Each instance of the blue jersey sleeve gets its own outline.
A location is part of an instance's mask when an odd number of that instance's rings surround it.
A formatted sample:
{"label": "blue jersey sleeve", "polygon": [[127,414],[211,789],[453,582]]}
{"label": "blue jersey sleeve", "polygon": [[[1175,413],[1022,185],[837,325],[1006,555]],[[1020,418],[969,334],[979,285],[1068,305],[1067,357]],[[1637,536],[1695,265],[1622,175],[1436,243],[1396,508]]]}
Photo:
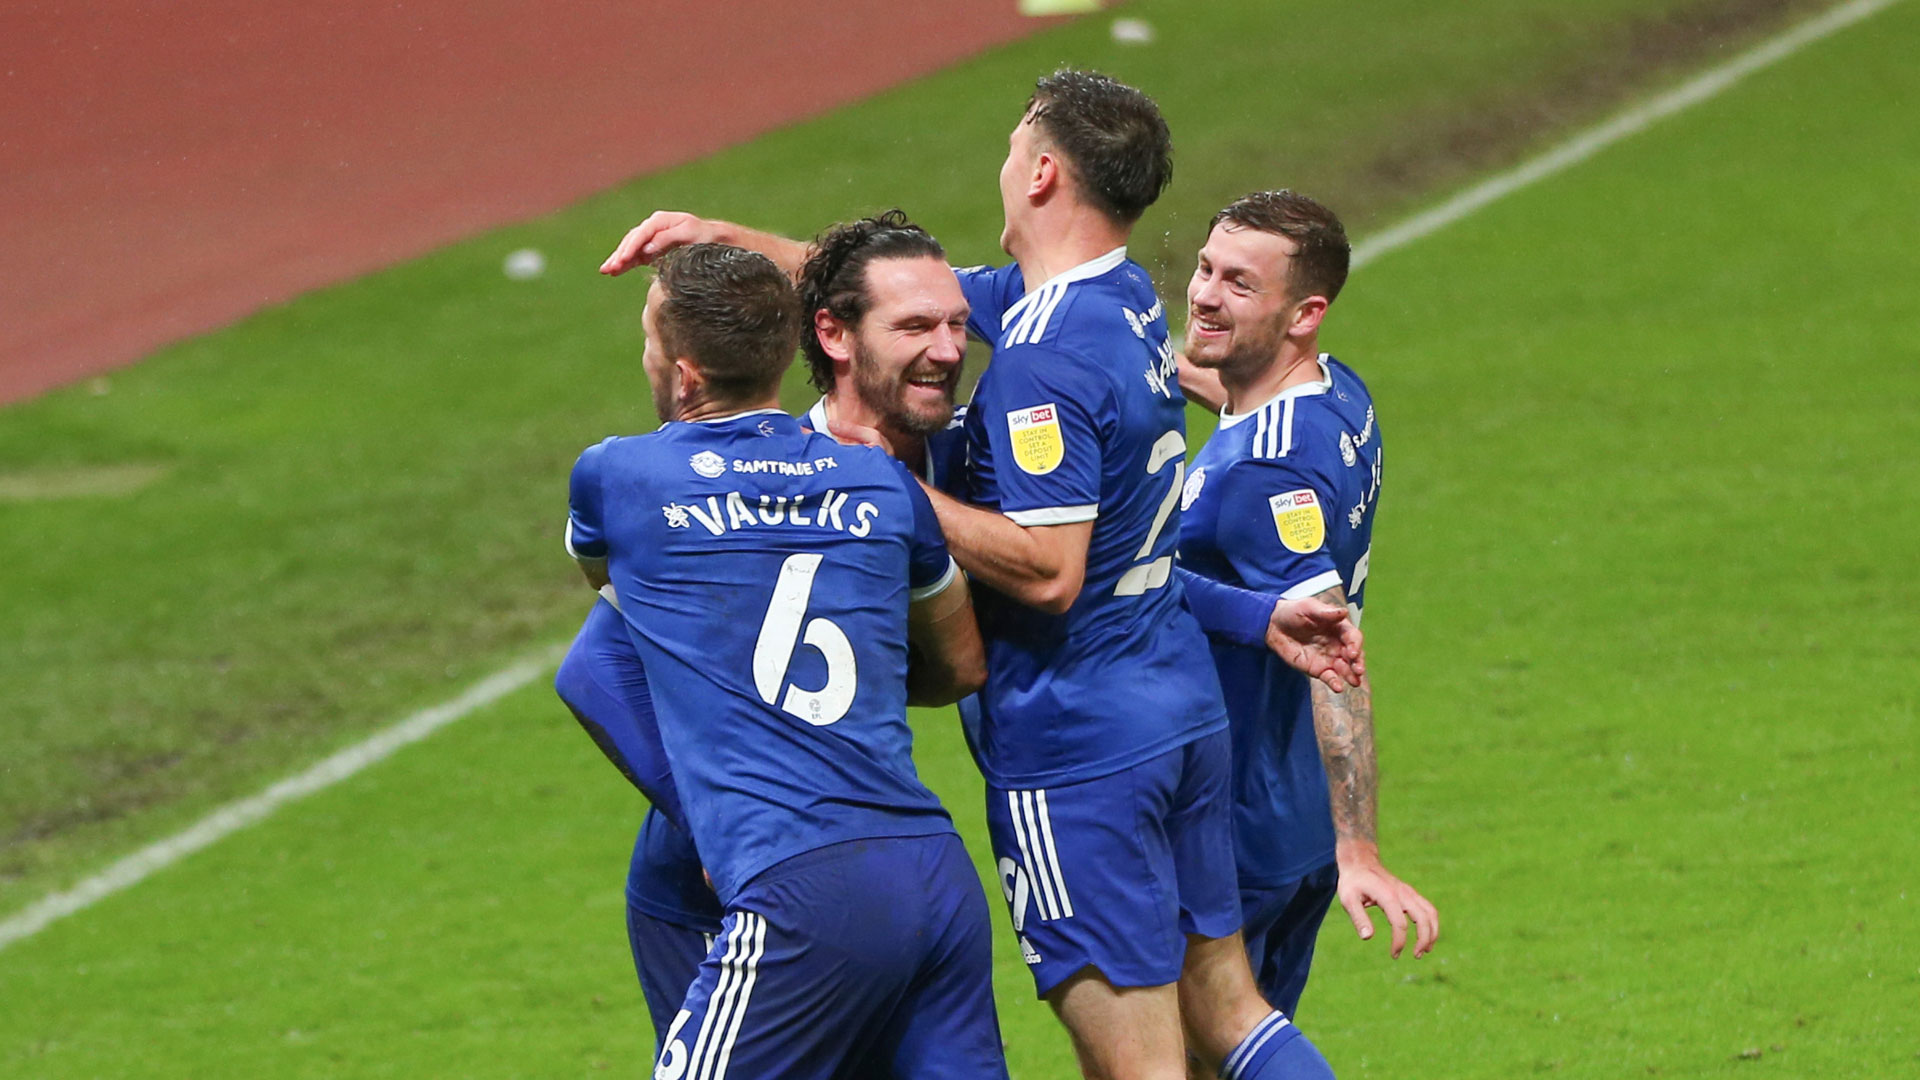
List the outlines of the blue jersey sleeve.
{"label": "blue jersey sleeve", "polygon": [[900,472],[913,513],[913,526],[909,544],[909,577],[910,599],[917,601],[939,594],[951,584],[957,573],[957,567],[950,555],[935,512],[927,495],[905,466],[901,464]]}
{"label": "blue jersey sleeve", "polygon": [[1219,512],[1218,546],[1244,582],[1257,589],[1277,591],[1285,600],[1311,596],[1343,583],[1328,545],[1327,508],[1333,504],[1333,486],[1307,463],[1284,459],[1250,460],[1237,463],[1225,477]]}
{"label": "blue jersey sleeve", "polygon": [[1209,636],[1235,644],[1249,646],[1264,646],[1273,611],[1280,599],[1277,595],[1234,587],[1180,566],[1176,570],[1190,607],[1203,629]]}
{"label": "blue jersey sleeve", "polygon": [[1002,320],[1006,310],[1024,294],[1017,263],[1001,267],[980,266],[954,269],[955,274],[971,309],[968,322],[968,333],[977,339],[992,344],[998,344],[1002,330]]}
{"label": "blue jersey sleeve", "polygon": [[990,379],[985,378],[968,415],[978,417],[991,453],[1000,512],[1023,526],[1054,525],[1094,520],[1098,516],[1102,479],[1103,433],[1117,415],[1110,384],[1093,365],[1043,346],[1019,345],[996,352]]}
{"label": "blue jersey sleeve", "polygon": [[604,449],[614,440],[610,438],[583,451],[577,460],[570,475],[569,512],[565,541],[568,553],[576,559],[604,559],[607,555],[601,476],[601,460]]}

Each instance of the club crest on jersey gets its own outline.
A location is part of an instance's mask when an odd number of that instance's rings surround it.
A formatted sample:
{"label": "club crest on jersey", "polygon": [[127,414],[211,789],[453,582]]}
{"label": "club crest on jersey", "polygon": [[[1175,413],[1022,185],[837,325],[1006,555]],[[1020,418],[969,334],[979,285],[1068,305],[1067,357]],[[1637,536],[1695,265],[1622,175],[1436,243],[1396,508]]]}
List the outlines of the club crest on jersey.
{"label": "club crest on jersey", "polygon": [[1325,524],[1317,496],[1312,489],[1301,489],[1270,496],[1269,504],[1280,541],[1287,550],[1301,554],[1318,551],[1325,541]]}
{"label": "club crest on jersey", "polygon": [[726,460],[719,455],[711,451],[703,451],[692,456],[689,461],[690,466],[699,475],[706,478],[717,478],[726,471]]}
{"label": "club crest on jersey", "polygon": [[1015,461],[1024,472],[1033,475],[1042,475],[1052,472],[1064,458],[1063,438],[1059,424],[1056,403],[1047,404],[1010,411],[1007,415],[1011,446]]}
{"label": "club crest on jersey", "polygon": [[1202,492],[1206,478],[1206,467],[1202,466],[1194,470],[1185,481],[1181,497],[1181,508],[1183,512],[1189,510]]}

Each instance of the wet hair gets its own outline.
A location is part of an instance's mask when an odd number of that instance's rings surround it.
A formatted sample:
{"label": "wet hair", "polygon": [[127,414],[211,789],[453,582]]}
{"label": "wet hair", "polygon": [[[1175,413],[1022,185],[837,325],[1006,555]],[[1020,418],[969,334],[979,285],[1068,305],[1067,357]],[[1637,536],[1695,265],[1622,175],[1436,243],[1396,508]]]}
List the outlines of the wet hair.
{"label": "wet hair", "polygon": [[1060,153],[1084,199],[1118,224],[1131,226],[1170,184],[1173,172],[1171,135],[1156,103],[1144,93],[1103,74],[1064,67],[1039,79],[1024,116],[1036,125],[1045,142]]}
{"label": "wet hair", "polygon": [[695,244],[671,252],[656,265],[664,298],[654,313],[661,346],[669,358],[690,360],[704,374],[715,398],[724,402],[745,402],[774,390],[793,358],[800,334],[801,314],[798,298],[787,276],[766,256],[723,244]]}
{"label": "wet hair", "polygon": [[1351,250],[1344,227],[1332,210],[1311,197],[1289,190],[1251,192],[1214,214],[1208,232],[1224,223],[1284,236],[1298,244],[1299,251],[1290,258],[1287,284],[1290,300],[1297,301],[1311,295],[1323,295],[1330,304],[1340,293],[1349,273]]}
{"label": "wet hair", "polygon": [[798,287],[806,329],[800,342],[812,385],[823,394],[833,390],[833,361],[823,348],[811,322],[818,311],[824,310],[855,329],[874,304],[867,272],[872,262],[889,259],[926,258],[945,260],[945,252],[940,243],[897,208],[879,214],[830,227],[815,238],[800,275]]}

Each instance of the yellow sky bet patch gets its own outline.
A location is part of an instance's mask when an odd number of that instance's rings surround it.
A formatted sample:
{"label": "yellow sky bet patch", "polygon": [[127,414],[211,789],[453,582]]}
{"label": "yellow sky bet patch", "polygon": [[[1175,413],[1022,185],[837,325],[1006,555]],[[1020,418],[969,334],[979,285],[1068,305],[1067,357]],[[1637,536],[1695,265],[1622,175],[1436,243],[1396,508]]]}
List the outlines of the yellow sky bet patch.
{"label": "yellow sky bet patch", "polygon": [[1007,415],[1012,450],[1016,462],[1022,470],[1032,475],[1044,475],[1054,470],[1063,460],[1064,446],[1055,403],[1050,403],[1030,408],[1010,411]]}
{"label": "yellow sky bet patch", "polygon": [[1269,503],[1280,541],[1290,551],[1302,554],[1317,551],[1325,541],[1325,523],[1316,494],[1310,489],[1302,489],[1270,496]]}

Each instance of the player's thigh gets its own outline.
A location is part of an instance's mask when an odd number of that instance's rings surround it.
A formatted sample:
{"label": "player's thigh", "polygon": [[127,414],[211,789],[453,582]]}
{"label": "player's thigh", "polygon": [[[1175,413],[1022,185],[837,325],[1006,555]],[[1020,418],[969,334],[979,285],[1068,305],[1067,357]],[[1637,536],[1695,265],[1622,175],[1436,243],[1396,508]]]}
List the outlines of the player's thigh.
{"label": "player's thigh", "polygon": [[993,965],[989,909],[975,869],[958,837],[951,837],[920,859],[922,890],[929,900],[927,947],[922,965],[906,994],[901,997],[878,1046],[854,1077],[885,1077],[895,1080],[1004,1080],[1007,1073],[993,990]]}
{"label": "player's thigh", "polygon": [[1178,1001],[1174,986],[1116,987],[1088,968],[1066,979],[1046,997],[1069,1032],[1084,1075],[1091,1080],[1173,1080],[1186,1076],[1186,1051],[1181,1029]]}
{"label": "player's thigh", "polygon": [[1097,969],[1108,983],[1121,987],[1165,985],[1177,981],[1185,946],[1174,861],[1165,826],[1180,771],[1181,750],[1176,751],[1106,777],[1045,789],[987,788],[987,817],[1002,895],[1007,903],[1022,955],[1042,997],[1087,966]]}
{"label": "player's thigh", "polygon": [[628,937],[636,972],[653,1025],[657,1046],[664,1044],[666,1034],[716,937],[660,919],[629,903],[627,911]]}
{"label": "player's thigh", "polygon": [[1186,744],[1184,765],[1167,824],[1168,841],[1174,864],[1183,933],[1208,938],[1223,938],[1241,928],[1242,919],[1233,838],[1230,734],[1224,730]]}

